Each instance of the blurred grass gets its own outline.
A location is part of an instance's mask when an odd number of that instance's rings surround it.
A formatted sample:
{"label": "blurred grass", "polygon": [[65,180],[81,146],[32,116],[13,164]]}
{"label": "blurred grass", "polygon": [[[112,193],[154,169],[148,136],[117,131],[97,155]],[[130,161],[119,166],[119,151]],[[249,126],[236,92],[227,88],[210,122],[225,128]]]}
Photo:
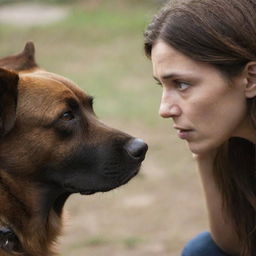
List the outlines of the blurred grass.
{"label": "blurred grass", "polygon": [[157,111],[160,94],[160,90],[154,87],[151,71],[151,65],[144,55],[143,50],[143,31],[150,20],[158,5],[150,1],[126,1],[110,0],[100,1],[98,5],[90,1],[76,1],[71,4],[66,1],[65,7],[70,10],[67,18],[59,22],[45,26],[17,27],[4,25],[0,26],[0,34],[3,39],[0,46],[1,57],[21,50],[27,40],[32,40],[36,44],[38,64],[49,71],[59,73],[72,79],[96,98],[95,105],[96,112],[100,117],[130,121],[140,120],[153,125],[157,123]]}
{"label": "blurred grass", "polygon": [[[69,15],[63,20],[47,26],[33,26],[28,27],[18,26],[0,25],[1,42],[0,47],[0,55],[4,56],[20,52],[28,40],[34,41],[36,48],[36,57],[39,65],[49,71],[61,74],[71,79],[95,97],[95,113],[108,124],[112,122],[114,126],[131,134],[145,139],[149,145],[149,151],[140,176],[135,178],[124,187],[115,192],[83,198],[77,195],[68,201],[66,206],[72,217],[67,228],[68,230],[61,243],[62,256],[85,256],[119,255],[126,256],[130,255],[137,256],[177,256],[186,241],[199,230],[204,230],[206,218],[197,178],[195,178],[193,163],[185,145],[178,142],[176,135],[169,127],[171,122],[165,122],[158,117],[158,107],[161,95],[161,89],[155,85],[152,76],[151,62],[145,58],[143,51],[143,31],[160,5],[161,0],[80,0],[74,1],[50,0],[32,1],[27,2],[53,3],[69,10]],[[7,0],[8,4],[15,1]],[[5,0],[0,0],[1,5]]]}

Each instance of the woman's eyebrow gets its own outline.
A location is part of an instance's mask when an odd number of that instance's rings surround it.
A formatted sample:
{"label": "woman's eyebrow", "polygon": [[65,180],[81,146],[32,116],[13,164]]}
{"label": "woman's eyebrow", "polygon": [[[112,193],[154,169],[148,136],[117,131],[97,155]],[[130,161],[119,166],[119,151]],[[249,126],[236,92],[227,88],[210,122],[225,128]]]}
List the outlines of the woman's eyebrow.
{"label": "woman's eyebrow", "polygon": [[[195,79],[197,77],[194,74],[190,73],[170,73],[168,74],[168,73],[166,74],[161,76],[161,80],[167,80],[175,78],[188,78],[193,79],[191,78]],[[160,81],[157,77],[153,76],[153,77],[156,81],[160,82]]]}
{"label": "woman's eyebrow", "polygon": [[[172,73],[168,74],[161,76],[162,80],[166,80],[170,79],[174,77],[181,76],[181,74],[175,73]],[[153,76],[153,77],[156,81],[160,82],[160,81],[157,77]]]}

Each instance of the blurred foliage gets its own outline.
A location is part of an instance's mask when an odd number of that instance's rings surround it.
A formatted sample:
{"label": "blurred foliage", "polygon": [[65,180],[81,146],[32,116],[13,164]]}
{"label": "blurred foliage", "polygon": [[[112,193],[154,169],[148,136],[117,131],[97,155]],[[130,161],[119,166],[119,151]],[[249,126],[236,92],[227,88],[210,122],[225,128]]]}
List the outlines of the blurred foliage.
{"label": "blurred foliage", "polygon": [[46,4],[44,3],[53,4],[59,4],[74,3],[79,1],[77,0],[0,0],[0,4],[22,3],[41,3]]}
{"label": "blurred foliage", "polygon": [[[81,3],[85,4],[88,2],[90,2],[90,0],[0,0],[0,4],[20,3],[26,2],[27,3],[41,3],[46,4],[44,3],[53,4],[68,4]],[[163,4],[166,0],[125,0],[121,0],[133,5],[142,5],[155,4],[159,5]],[[98,0],[94,0],[96,1]],[[106,1],[108,0],[104,0]]]}
{"label": "blurred foliage", "polygon": [[[64,20],[48,25],[16,27],[10,25],[0,26],[1,43],[0,47],[1,57],[21,50],[27,40],[35,41],[38,64],[50,71],[61,74],[73,80],[80,86],[96,97],[95,104],[96,113],[102,118],[146,122],[152,124],[157,124],[159,120],[157,113],[161,90],[155,86],[152,77],[151,63],[143,54],[143,32],[146,26],[151,19],[153,14],[160,6],[150,1],[120,0],[91,0],[83,1],[79,0],[65,6],[69,10],[69,14]],[[134,7],[136,1],[136,9]]]}
{"label": "blurred foliage", "polygon": [[[25,42],[30,40],[34,41],[36,49],[36,60],[41,67],[49,71],[63,75],[73,80],[95,98],[95,113],[105,122],[110,125],[142,138],[149,144],[149,151],[142,175],[125,187],[120,189],[114,194],[101,195],[85,198],[83,204],[77,196],[69,202],[73,204],[70,209],[73,225],[64,242],[61,243],[63,256],[74,255],[78,256],[91,255],[97,256],[108,255],[160,255],[164,256],[178,255],[182,245],[195,233],[206,228],[206,219],[203,213],[205,209],[199,206],[203,205],[203,200],[198,195],[202,192],[194,188],[197,184],[190,159],[190,155],[184,155],[187,149],[180,143],[176,143],[176,133],[170,130],[170,120],[164,122],[158,116],[158,108],[161,95],[161,88],[155,85],[152,75],[151,63],[145,56],[143,50],[143,32],[155,13],[162,5],[156,0],[78,0],[74,1],[62,0],[40,0],[41,3],[61,4],[63,8],[67,8],[69,13],[65,19],[48,25],[37,26],[33,23],[29,26],[0,24],[1,43],[0,48],[0,55],[5,56],[17,53],[23,49]],[[146,204],[138,205],[141,195],[146,198]],[[22,1],[0,0],[0,3],[13,3]],[[192,211],[183,211],[190,206]],[[40,2],[31,0],[26,2]],[[148,199],[152,202],[147,205]]]}

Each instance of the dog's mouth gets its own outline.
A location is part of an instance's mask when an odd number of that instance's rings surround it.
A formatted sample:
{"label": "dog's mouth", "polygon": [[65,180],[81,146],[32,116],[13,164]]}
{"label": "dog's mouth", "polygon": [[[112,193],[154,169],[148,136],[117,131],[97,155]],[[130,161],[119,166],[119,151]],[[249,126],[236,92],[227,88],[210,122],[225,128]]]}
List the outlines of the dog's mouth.
{"label": "dog's mouth", "polygon": [[[78,193],[82,195],[90,195],[101,192],[104,193],[126,184],[128,182],[135,176],[137,175],[140,169],[139,167],[123,177],[120,177],[120,178],[113,181],[107,181],[100,185],[93,187],[88,188],[89,187],[87,184],[86,188],[79,188],[70,184],[66,184],[65,189],[65,190],[70,192],[73,193]],[[97,182],[94,183],[98,184]]]}
{"label": "dog's mouth", "polygon": [[[78,179],[70,179],[65,182],[62,186],[62,192],[60,196],[55,200],[54,207],[55,212],[59,215],[61,214],[62,208],[65,202],[70,195],[76,193],[87,196],[92,195],[99,192],[104,193],[126,184],[128,182],[135,176],[137,175],[140,169],[140,164],[135,167],[131,169],[121,172],[119,171],[119,175],[110,176],[108,175],[98,175],[96,174],[92,176],[82,178],[77,175]],[[116,174],[116,172],[113,173]]]}
{"label": "dog's mouth", "polygon": [[87,191],[80,191],[79,193],[82,195],[91,195],[96,193],[98,191],[89,190]]}
{"label": "dog's mouth", "polygon": [[90,195],[94,194],[98,192],[106,192],[111,190],[111,187],[110,189],[106,190],[108,189],[104,190],[90,190],[80,191],[78,192],[82,195]]}

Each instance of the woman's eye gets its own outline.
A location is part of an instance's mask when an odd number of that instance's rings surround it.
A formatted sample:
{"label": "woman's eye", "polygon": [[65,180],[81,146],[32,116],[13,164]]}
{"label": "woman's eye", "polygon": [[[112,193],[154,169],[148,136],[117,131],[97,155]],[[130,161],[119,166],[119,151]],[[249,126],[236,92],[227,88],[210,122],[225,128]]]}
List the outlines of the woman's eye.
{"label": "woman's eye", "polygon": [[156,84],[162,87],[162,83],[160,81],[156,81]]}
{"label": "woman's eye", "polygon": [[63,113],[61,117],[62,120],[66,121],[70,121],[70,120],[74,119],[74,113],[73,115],[72,111],[66,111],[68,112]]}
{"label": "woman's eye", "polygon": [[175,84],[176,82],[176,86],[179,91],[183,91],[187,89],[189,86],[190,88],[190,84],[186,82],[184,82],[176,81]]}

